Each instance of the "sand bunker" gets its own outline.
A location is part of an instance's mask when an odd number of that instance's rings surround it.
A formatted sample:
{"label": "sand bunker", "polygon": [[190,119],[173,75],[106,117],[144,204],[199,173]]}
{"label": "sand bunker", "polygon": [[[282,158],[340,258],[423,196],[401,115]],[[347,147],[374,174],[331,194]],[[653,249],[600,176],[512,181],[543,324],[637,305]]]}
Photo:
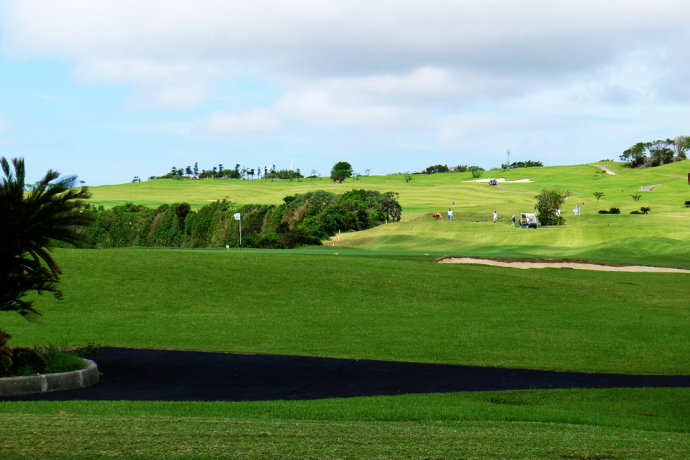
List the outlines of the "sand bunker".
{"label": "sand bunker", "polygon": [[607,167],[603,165],[597,164],[592,165],[604,171],[608,174],[612,175],[616,175],[616,173],[611,170]]}
{"label": "sand bunker", "polygon": [[582,261],[554,260],[530,260],[508,259],[487,259],[463,257],[446,257],[438,260],[439,263],[447,263],[480,264],[521,269],[540,268],[563,268],[589,270],[629,272],[652,272],[675,273],[690,273],[690,270],[673,268],[646,266],[610,264]]}
{"label": "sand bunker", "polygon": [[640,187],[640,191],[651,192],[654,188],[664,185],[662,184],[656,184],[654,185],[646,186],[642,186]]}

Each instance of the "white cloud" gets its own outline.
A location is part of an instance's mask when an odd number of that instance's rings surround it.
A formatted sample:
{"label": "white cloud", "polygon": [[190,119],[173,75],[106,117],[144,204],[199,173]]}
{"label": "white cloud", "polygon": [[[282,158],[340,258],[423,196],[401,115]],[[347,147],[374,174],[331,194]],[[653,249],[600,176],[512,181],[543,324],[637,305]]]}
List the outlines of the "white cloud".
{"label": "white cloud", "polygon": [[280,128],[280,121],[273,114],[266,110],[262,109],[255,109],[245,113],[229,112],[217,112],[212,114],[199,124],[199,129],[204,132],[214,135],[220,135],[245,134],[274,132]]}
{"label": "white cloud", "polygon": [[321,90],[305,90],[286,94],[277,104],[277,110],[286,115],[291,116],[315,125],[328,126],[354,127],[370,129],[385,129],[409,123],[412,114],[407,109],[388,105],[373,103],[367,100],[349,95],[341,95]]}
{"label": "white cloud", "polygon": [[76,61],[81,72],[105,81],[169,81],[191,77],[191,72],[174,70],[176,66],[202,67],[220,65],[258,68],[273,73],[276,79],[360,77],[379,75],[409,75],[422,69],[452,69],[509,80],[503,77],[556,78],[576,72],[587,72],[606,64],[618,54],[633,51],[641,46],[663,47],[669,38],[685,30],[690,6],[685,0],[611,1],[563,1],[537,0],[517,2],[494,0],[470,1],[436,0],[422,3],[413,1],[303,1],[284,2],[260,0],[249,2],[213,0],[198,1],[74,0],[24,0],[13,2],[5,19],[5,51],[21,55],[55,56]]}
{"label": "white cloud", "polygon": [[[686,76],[690,70],[690,32],[686,24],[690,11],[688,0],[536,0],[518,1],[496,0],[368,0],[275,1],[187,0],[16,0],[3,10],[3,52],[17,58],[52,57],[74,63],[74,73],[80,80],[94,84],[123,84],[133,88],[127,104],[133,107],[196,108],[219,99],[218,88],[243,75],[255,75],[277,92],[270,103],[263,99],[250,108],[232,100],[222,102],[233,110],[196,115],[197,119],[168,125],[168,129],[196,134],[225,135],[275,132],[297,120],[311,125],[376,130],[422,129],[436,133],[440,146],[454,150],[470,150],[500,131],[497,142],[524,142],[528,136],[544,136],[549,148],[566,145],[569,139],[585,132],[578,122],[587,116],[620,118],[639,126],[646,113],[661,114],[660,106],[690,100]],[[549,130],[566,130],[559,140]]]}

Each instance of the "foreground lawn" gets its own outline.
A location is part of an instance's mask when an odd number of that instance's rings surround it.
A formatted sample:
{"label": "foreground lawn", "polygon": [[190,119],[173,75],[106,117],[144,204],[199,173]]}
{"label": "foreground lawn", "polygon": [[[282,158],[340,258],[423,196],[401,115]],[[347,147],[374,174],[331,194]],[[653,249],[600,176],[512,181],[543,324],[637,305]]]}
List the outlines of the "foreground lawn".
{"label": "foreground lawn", "polygon": [[[65,300],[60,303],[45,295],[35,298],[44,321],[32,325],[15,315],[5,315],[3,326],[13,334],[12,344],[55,344],[97,342],[104,345],[289,354],[605,372],[687,374],[690,274],[610,273],[556,269],[522,270],[491,267],[434,264],[434,253],[374,252],[325,248],[294,251],[126,249],[114,250],[55,250],[55,255],[64,273]],[[224,402],[134,402],[128,401],[0,402],[0,458],[93,458],[98,456],[132,458],[402,458],[684,458],[690,456],[690,389],[649,389],[557,390],[431,394],[306,401]]]}
{"label": "foreground lawn", "polygon": [[36,299],[45,320],[31,325],[18,316],[6,315],[5,328],[13,334],[13,344],[70,343],[98,342],[102,345],[263,353],[532,368],[539,369],[654,374],[683,374],[688,372],[690,320],[686,304],[690,293],[690,274],[612,273],[558,269],[528,270],[433,263],[433,256],[391,255],[322,251],[315,252],[136,249],[104,250],[64,250],[54,253],[64,272],[65,301],[59,302],[45,295]]}
{"label": "foreground lawn", "polygon": [[417,395],[308,401],[283,401],[228,403],[114,402],[24,402],[0,404],[0,435],[3,439],[0,454],[3,458],[26,457],[74,457],[119,456],[132,458],[215,457],[265,458],[459,458],[513,457],[526,458],[683,458],[690,454],[690,417],[685,409],[690,401],[690,389],[607,389],[491,392]]}

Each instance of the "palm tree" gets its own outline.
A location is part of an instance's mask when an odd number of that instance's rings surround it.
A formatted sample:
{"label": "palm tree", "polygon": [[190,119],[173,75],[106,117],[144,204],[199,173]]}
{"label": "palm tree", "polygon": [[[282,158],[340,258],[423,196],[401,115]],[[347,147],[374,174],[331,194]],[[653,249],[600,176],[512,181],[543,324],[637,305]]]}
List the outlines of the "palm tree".
{"label": "palm tree", "polygon": [[16,311],[29,320],[40,315],[32,306],[33,301],[21,300],[30,291],[49,292],[61,299],[62,292],[56,287],[61,271],[49,251],[54,241],[76,244],[83,240],[78,228],[91,222],[91,214],[81,210],[82,200],[90,197],[87,188],[74,189],[76,176],[61,177],[57,171],[49,170],[44,177],[27,191],[24,159],[12,159],[13,173],[7,158],[1,157],[0,164],[3,175],[0,186],[0,311]]}

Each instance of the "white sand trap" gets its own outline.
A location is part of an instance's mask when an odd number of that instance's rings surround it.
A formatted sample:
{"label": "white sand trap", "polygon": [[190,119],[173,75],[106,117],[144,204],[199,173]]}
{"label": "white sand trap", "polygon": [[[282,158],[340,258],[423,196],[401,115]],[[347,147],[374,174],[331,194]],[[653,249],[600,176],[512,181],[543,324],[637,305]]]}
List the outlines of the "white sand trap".
{"label": "white sand trap", "polygon": [[654,188],[664,185],[662,184],[656,184],[654,185],[646,186],[642,186],[640,187],[640,191],[651,192]]}
{"label": "white sand trap", "polygon": [[599,168],[611,175],[616,175],[616,173],[612,171],[607,167],[603,165],[597,164],[592,165]]}
{"label": "white sand trap", "polygon": [[[530,179],[524,179],[508,181],[504,178],[495,178],[496,182],[513,183],[519,183],[534,182]],[[470,181],[468,182],[480,182],[487,183],[493,178],[487,178],[485,179],[478,179]]]}
{"label": "white sand trap", "polygon": [[595,263],[579,262],[550,261],[546,260],[542,261],[504,261],[498,260],[463,257],[447,257],[437,260],[440,263],[480,264],[504,267],[524,269],[539,268],[566,268],[588,270],[608,271],[631,272],[652,272],[675,273],[690,273],[690,270],[664,267],[621,265],[607,265]]}

